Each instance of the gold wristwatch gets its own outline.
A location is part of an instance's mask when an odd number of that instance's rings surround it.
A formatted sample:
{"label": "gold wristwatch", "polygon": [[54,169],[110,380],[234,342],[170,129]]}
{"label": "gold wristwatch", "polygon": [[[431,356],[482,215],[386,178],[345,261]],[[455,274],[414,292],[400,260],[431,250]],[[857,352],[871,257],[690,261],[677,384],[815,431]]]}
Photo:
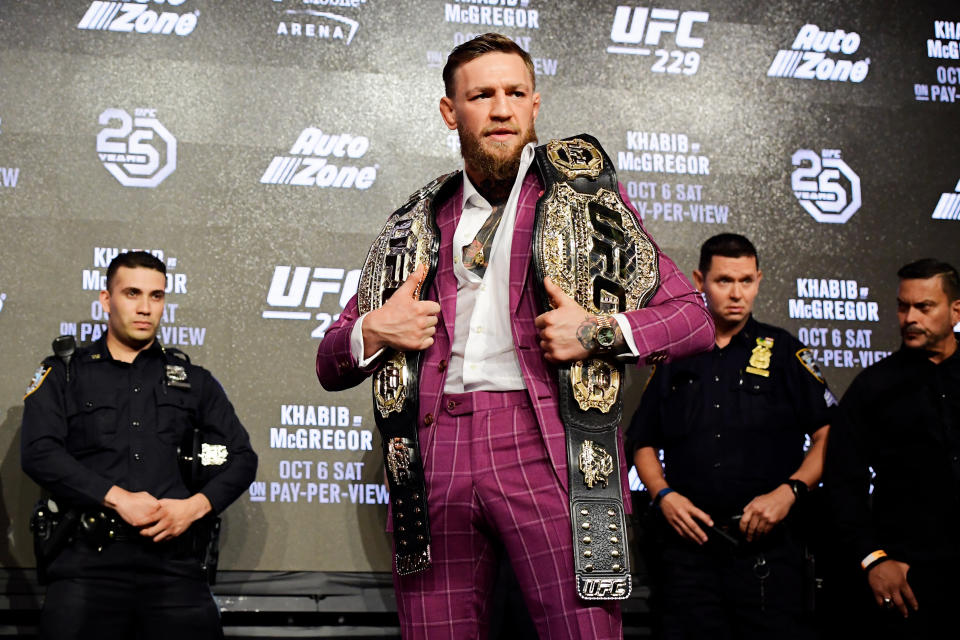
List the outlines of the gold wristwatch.
{"label": "gold wristwatch", "polygon": [[617,322],[612,316],[602,315],[597,315],[596,332],[594,337],[599,351],[604,352],[610,351],[614,346],[616,339],[616,332]]}

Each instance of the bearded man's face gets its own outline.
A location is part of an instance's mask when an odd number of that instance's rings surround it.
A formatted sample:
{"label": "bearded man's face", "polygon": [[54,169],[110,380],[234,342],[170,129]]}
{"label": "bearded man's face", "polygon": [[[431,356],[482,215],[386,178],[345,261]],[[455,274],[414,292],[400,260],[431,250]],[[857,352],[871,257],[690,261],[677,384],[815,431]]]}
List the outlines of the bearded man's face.
{"label": "bearded man's face", "polygon": [[539,110],[540,97],[533,89],[533,78],[521,57],[514,54],[496,52],[483,55],[460,66],[455,73],[455,95],[441,99],[441,113],[449,128],[457,129],[467,170],[473,181],[495,180],[500,181],[513,179],[516,175],[523,147],[529,142],[537,140],[534,123]]}

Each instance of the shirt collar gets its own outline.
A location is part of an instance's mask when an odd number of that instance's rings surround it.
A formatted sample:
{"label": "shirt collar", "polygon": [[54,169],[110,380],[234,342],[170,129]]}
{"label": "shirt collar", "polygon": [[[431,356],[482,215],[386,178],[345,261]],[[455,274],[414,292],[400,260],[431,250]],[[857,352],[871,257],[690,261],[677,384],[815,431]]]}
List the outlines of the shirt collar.
{"label": "shirt collar", "polygon": [[[481,208],[492,209],[491,205],[478,191],[470,179],[464,165],[463,176],[464,180],[463,185],[463,207],[470,205]],[[511,193],[517,189],[519,184],[521,184],[535,157],[535,143],[531,142],[526,144],[522,150],[519,168]]]}
{"label": "shirt collar", "polygon": [[759,333],[759,323],[755,320],[751,314],[748,318],[743,328],[738,333],[734,335],[731,341],[736,340],[741,341],[744,345],[752,346]]}
{"label": "shirt collar", "polygon": [[[104,333],[98,340],[91,344],[91,349],[90,354],[96,360],[115,360],[107,347],[107,332]],[[164,352],[163,348],[160,344],[158,339],[155,338],[152,344],[146,349],[138,354],[138,358],[142,355],[153,357],[158,355],[162,356]]]}
{"label": "shirt collar", "polygon": [[[918,363],[928,363],[932,366],[937,366],[930,359],[932,352],[924,349],[912,348],[908,348],[901,342],[899,351],[908,359]],[[948,362],[955,362],[960,361],[960,334],[955,332],[953,336],[958,343],[958,347],[950,357],[946,358],[939,363],[941,365]]]}

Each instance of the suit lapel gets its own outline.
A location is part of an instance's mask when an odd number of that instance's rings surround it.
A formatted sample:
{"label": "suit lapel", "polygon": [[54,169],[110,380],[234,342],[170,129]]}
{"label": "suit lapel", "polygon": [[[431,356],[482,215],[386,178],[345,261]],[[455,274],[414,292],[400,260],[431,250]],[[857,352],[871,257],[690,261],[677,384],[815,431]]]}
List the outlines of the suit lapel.
{"label": "suit lapel", "polygon": [[460,186],[450,198],[438,208],[436,221],[440,232],[440,243],[437,272],[435,283],[438,295],[437,299],[441,306],[441,317],[448,339],[448,345],[453,343],[453,333],[456,310],[457,283],[453,270],[452,257],[453,253],[452,244],[453,237],[462,211],[463,187],[462,182]]}
{"label": "suit lapel", "polygon": [[532,248],[533,230],[536,212],[536,205],[541,193],[542,187],[535,170],[531,169],[524,180],[518,201],[513,239],[511,247],[510,290],[509,308],[514,312],[518,309],[521,296],[530,266],[532,255]]}

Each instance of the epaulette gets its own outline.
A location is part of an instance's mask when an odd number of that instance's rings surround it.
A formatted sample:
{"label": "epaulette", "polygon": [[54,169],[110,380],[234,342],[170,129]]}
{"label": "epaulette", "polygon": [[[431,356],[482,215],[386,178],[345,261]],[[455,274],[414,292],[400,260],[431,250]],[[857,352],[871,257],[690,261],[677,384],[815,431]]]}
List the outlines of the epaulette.
{"label": "epaulette", "polygon": [[191,362],[189,356],[181,350],[176,348],[170,347],[162,347],[163,353],[170,358],[175,358],[184,361],[188,364]]}

